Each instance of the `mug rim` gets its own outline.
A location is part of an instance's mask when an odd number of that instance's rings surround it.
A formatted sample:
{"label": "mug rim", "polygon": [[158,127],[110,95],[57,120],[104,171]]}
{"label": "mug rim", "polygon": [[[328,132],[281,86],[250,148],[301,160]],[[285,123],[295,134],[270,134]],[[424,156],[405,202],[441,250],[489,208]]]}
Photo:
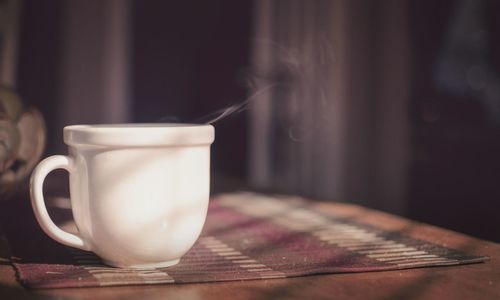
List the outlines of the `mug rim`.
{"label": "mug rim", "polygon": [[126,147],[139,146],[176,146],[199,145],[210,145],[214,140],[215,135],[213,126],[208,124],[174,123],[120,123],[116,124],[89,124],[69,125],[64,127],[64,142],[68,145],[74,146],[81,145],[108,146],[122,146]]}

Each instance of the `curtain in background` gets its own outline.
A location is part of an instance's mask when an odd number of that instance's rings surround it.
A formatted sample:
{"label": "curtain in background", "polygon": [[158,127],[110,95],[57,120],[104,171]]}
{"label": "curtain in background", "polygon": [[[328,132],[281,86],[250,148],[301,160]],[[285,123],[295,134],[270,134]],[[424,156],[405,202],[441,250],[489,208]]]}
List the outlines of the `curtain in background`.
{"label": "curtain in background", "polygon": [[0,1],[0,84],[15,87],[16,83],[17,69],[18,43],[19,19],[21,8],[21,1],[17,0]]}
{"label": "curtain in background", "polygon": [[69,0],[62,3],[63,18],[62,23],[62,45],[61,76],[61,117],[59,121],[62,125],[89,123],[117,123],[129,121],[130,117],[130,65],[130,1],[110,0],[92,2],[76,0]]}
{"label": "curtain in background", "polygon": [[409,142],[408,103],[410,56],[407,34],[406,1],[391,1],[375,2],[338,0],[334,1],[262,1],[256,3],[252,85],[256,100],[251,111],[250,178],[255,186],[296,193],[323,199],[353,202],[400,213],[405,213],[408,170]]}

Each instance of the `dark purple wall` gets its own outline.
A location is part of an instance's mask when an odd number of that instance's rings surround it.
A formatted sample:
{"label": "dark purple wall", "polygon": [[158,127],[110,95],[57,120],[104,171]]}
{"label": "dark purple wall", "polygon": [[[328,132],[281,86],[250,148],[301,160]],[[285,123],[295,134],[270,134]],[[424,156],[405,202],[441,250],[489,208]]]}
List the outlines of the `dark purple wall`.
{"label": "dark purple wall", "polygon": [[[454,87],[464,92],[455,93],[445,88],[436,81],[438,63],[442,57],[453,21],[453,14],[460,1],[411,1],[410,12],[410,23],[414,62],[413,68],[411,117],[412,131],[412,158],[410,172],[410,217],[485,238],[500,241],[500,183],[500,124],[491,119],[493,109],[483,101],[480,93],[475,92],[465,85]],[[500,6],[498,1],[482,1],[485,5],[481,13],[482,32],[485,36],[486,45],[475,45],[485,49],[483,55],[486,68],[491,68],[490,76],[500,78],[499,24]],[[471,66],[468,62],[475,53],[467,53],[469,47],[465,45],[446,52],[445,56],[463,56],[465,71],[458,68],[454,75],[458,77]],[[500,104],[500,98],[495,101]],[[500,118],[497,112],[497,122]]]}
{"label": "dark purple wall", "polygon": [[[252,1],[157,1],[134,1],[132,11],[133,33],[132,56],[133,106],[133,121],[140,122],[175,121],[192,122],[207,114],[243,100],[246,96],[247,91],[243,84],[242,74],[248,66],[251,44]],[[215,172],[227,176],[246,177],[247,145],[247,121],[245,112],[216,123],[216,141],[213,147],[213,164]]]}

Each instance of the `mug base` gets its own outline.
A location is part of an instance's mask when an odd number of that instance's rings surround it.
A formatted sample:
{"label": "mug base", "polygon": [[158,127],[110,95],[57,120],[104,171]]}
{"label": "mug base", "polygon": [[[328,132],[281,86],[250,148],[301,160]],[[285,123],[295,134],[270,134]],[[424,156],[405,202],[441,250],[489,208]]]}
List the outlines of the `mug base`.
{"label": "mug base", "polygon": [[175,265],[179,263],[180,259],[171,260],[171,261],[155,263],[137,264],[133,264],[129,265],[125,264],[117,263],[111,261],[103,260],[103,262],[107,265],[114,267],[120,268],[141,269],[149,269],[162,268],[169,267]]}

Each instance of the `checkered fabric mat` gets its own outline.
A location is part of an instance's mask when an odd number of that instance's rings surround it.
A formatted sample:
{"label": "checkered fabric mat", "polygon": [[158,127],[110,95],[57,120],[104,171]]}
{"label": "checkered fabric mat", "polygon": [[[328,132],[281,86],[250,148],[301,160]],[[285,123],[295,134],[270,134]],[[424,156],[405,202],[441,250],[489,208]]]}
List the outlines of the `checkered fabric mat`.
{"label": "checkered fabric mat", "polygon": [[207,219],[202,235],[192,249],[175,266],[150,270],[122,269],[105,266],[95,254],[63,246],[48,239],[40,232],[37,240],[11,242],[13,261],[19,281],[25,286],[31,288],[51,288],[186,283],[280,278],[319,274],[376,271],[435,266],[455,265],[482,262],[489,258],[469,255],[437,245],[413,239],[403,235],[360,224],[350,219],[328,214],[316,208],[312,202],[299,197],[281,196],[271,196],[249,193],[219,195],[211,200]]}

